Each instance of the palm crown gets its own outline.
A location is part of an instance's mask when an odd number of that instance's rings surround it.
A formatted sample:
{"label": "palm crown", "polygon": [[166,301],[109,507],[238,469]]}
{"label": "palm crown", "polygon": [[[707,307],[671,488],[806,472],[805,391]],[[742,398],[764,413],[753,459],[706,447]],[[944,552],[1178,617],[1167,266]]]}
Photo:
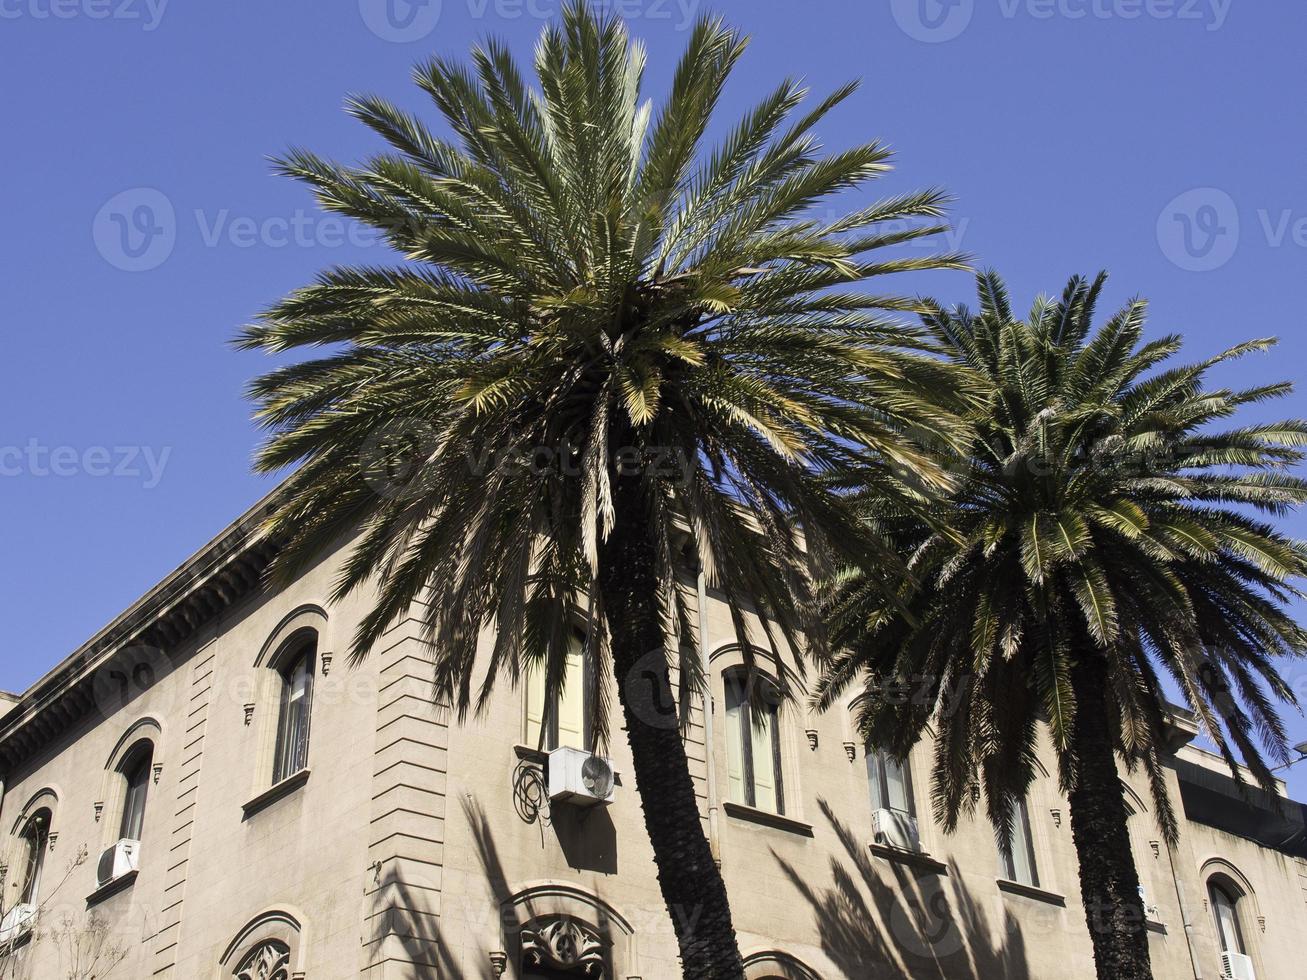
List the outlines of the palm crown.
{"label": "palm crown", "polygon": [[[1287,383],[1237,391],[1206,386],[1210,368],[1272,344],[1254,340],[1194,365],[1163,367],[1182,345],[1175,335],[1142,342],[1146,305],[1134,300],[1095,332],[1091,319],[1105,279],[1071,281],[1060,302],[1040,300],[1024,322],[1014,318],[1001,280],[991,274],[980,277],[980,311],[933,312],[925,320],[951,360],[981,374],[992,391],[967,454],[956,462],[962,477],[956,494],[942,502],[931,529],[891,510],[874,515],[883,530],[900,538],[920,588],[907,599],[912,616],[900,616],[854,574],[845,579],[836,605],[837,634],[849,651],[832,661],[820,694],[827,704],[865,668],[870,674],[860,720],[871,740],[904,755],[931,721],[937,727],[935,809],[948,828],[975,804],[977,779],[984,782],[990,815],[1006,838],[1014,805],[1033,780],[1038,720],[1046,719],[1067,787],[1077,776],[1070,740],[1077,703],[1070,676],[1077,661],[1106,672],[1107,701],[1117,752],[1130,764],[1142,763],[1150,777],[1161,825],[1175,833],[1158,760],[1167,710],[1162,675],[1170,678],[1233,769],[1236,751],[1264,786],[1274,782],[1259,748],[1285,759],[1285,737],[1274,701],[1296,702],[1274,659],[1307,654],[1307,636],[1285,610],[1307,568],[1307,549],[1263,520],[1307,499],[1307,483],[1284,470],[1302,459],[1307,425],[1298,420],[1220,429],[1239,407],[1285,395]],[[894,685],[924,684],[909,697]]]}
{"label": "palm crown", "polygon": [[[540,37],[532,89],[506,49],[493,41],[473,51],[473,70],[437,57],[414,72],[453,133],[446,139],[380,98],[352,98],[348,110],[383,137],[392,150],[352,168],[297,150],[278,162],[284,172],[311,184],[321,205],[381,229],[408,261],[393,268],[336,269],[273,307],[239,342],[271,352],[330,346],[326,355],[274,371],[252,384],[260,421],[273,432],[257,463],[265,471],[300,464],[284,485],[273,527],[285,543],[278,566],[287,575],[342,537],[363,528],[335,590],[340,597],[376,575],[380,598],[354,638],[353,653],[362,657],[389,622],[419,597],[437,657],[437,691],[464,710],[487,695],[495,679],[546,651],[550,682],[559,683],[570,622],[603,622],[594,583],[600,544],[613,525],[612,482],[637,469],[647,487],[669,647],[688,631],[676,577],[678,527],[689,527],[702,565],[725,591],[741,630],[745,598],[768,610],[781,635],[801,630],[810,564],[836,528],[853,524],[820,479],[869,447],[879,460],[933,472],[931,462],[902,433],[912,427],[951,430],[949,369],[923,353],[924,340],[896,319],[919,304],[850,287],[898,271],[959,265],[955,254],[875,259],[871,253],[940,231],[942,194],[932,191],[892,197],[830,221],[805,216],[832,194],[861,186],[887,170],[889,152],[876,142],[824,156],[810,130],[855,89],[848,85],[795,119],[805,92],[789,80],[767,95],[710,155],[702,151],[705,129],[745,42],[714,19],[696,25],[665,105],[655,114],[640,93],[645,54],[621,26],[575,3]],[[498,627],[485,688],[471,691],[478,632],[490,622]],[[603,653],[602,631],[591,630],[590,647]]]}

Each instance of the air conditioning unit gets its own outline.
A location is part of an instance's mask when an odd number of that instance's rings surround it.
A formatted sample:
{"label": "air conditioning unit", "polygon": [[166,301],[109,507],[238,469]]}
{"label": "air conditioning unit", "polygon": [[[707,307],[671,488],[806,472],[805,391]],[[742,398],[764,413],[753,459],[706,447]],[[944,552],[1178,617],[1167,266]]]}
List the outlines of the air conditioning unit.
{"label": "air conditioning unit", "polygon": [[565,801],[581,806],[590,806],[610,803],[615,799],[616,775],[610,759],[570,747],[561,747],[550,751],[548,759],[548,788],[551,801]]}
{"label": "air conditioning unit", "polygon": [[1256,980],[1252,959],[1244,954],[1230,952],[1222,952],[1222,965],[1223,975],[1231,980]]}
{"label": "air conditioning unit", "polygon": [[6,944],[17,938],[30,929],[37,912],[37,907],[32,904],[25,903],[16,905],[7,912],[0,923],[0,945]]}
{"label": "air conditioning unit", "polygon": [[906,813],[888,809],[879,809],[873,812],[873,829],[875,840],[879,843],[902,850],[915,852],[920,851],[920,840],[916,819]]}
{"label": "air conditioning unit", "polygon": [[99,860],[97,878],[101,887],[129,873],[138,869],[140,842],[135,840],[123,839],[103,852]]}

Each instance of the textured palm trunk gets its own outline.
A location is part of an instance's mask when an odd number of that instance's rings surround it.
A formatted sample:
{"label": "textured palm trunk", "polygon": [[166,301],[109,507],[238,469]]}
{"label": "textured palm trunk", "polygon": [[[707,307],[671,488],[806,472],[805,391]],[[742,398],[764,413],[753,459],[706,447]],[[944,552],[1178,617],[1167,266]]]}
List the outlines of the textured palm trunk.
{"label": "textured palm trunk", "polygon": [[1078,767],[1078,780],[1069,800],[1073,838],[1079,861],[1081,893],[1093,947],[1098,980],[1152,980],[1145,915],[1128,832],[1126,810],[1110,732],[1106,686],[1106,666],[1095,655],[1088,655],[1073,668],[1071,679],[1077,706],[1071,748]]}
{"label": "textured palm trunk", "polygon": [[675,930],[685,980],[742,980],[744,974],[725,888],[705,835],[662,659],[645,656],[664,647],[648,513],[636,479],[624,476],[614,486],[615,527],[600,552],[600,588],[610,629],[614,666],[646,829],[653,847],[658,881]]}

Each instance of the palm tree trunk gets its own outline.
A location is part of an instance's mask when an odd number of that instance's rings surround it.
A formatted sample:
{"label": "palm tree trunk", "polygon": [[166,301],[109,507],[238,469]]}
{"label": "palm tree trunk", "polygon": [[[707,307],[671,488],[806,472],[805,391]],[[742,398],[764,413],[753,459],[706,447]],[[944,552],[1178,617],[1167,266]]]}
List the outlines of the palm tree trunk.
{"label": "palm tree trunk", "polygon": [[615,527],[601,548],[599,585],[610,630],[613,662],[646,828],[653,848],[658,881],[676,933],[685,980],[743,980],[743,968],[724,884],[706,839],[662,659],[654,670],[641,663],[646,654],[664,649],[664,637],[659,612],[654,548],[649,531],[649,517],[638,477],[624,476],[614,480]]}
{"label": "palm tree trunk", "polygon": [[1076,782],[1068,800],[1073,838],[1079,861],[1081,892],[1099,980],[1152,980],[1145,915],[1127,827],[1127,814],[1114,752],[1106,687],[1107,665],[1094,653],[1080,656],[1072,670],[1071,681],[1076,701],[1076,713],[1071,736],[1071,752],[1076,768]]}

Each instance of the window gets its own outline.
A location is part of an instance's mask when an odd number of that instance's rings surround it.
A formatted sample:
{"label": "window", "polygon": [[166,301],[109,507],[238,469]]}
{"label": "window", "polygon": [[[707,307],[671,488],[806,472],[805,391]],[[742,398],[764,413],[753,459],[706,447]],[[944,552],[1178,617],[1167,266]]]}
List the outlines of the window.
{"label": "window", "polygon": [[39,896],[45,856],[48,849],[51,815],[50,810],[42,809],[36,812],[27,823],[22,833],[22,849],[20,853],[23,865],[23,876],[19,902],[23,904],[36,904]]}
{"label": "window", "polygon": [[142,835],[147,794],[153,757],[153,745],[146,740],[133,748],[122,764],[121,771],[127,784],[120,827],[120,839],[140,841]]}
{"label": "window", "polygon": [[1000,851],[1003,875],[1007,880],[1035,887],[1039,885],[1028,813],[1026,802],[1022,799],[1016,807],[1011,835]]}
{"label": "window", "polygon": [[592,672],[586,669],[586,657],[582,638],[578,635],[573,638],[567,653],[560,689],[548,690],[544,664],[538,661],[529,666],[526,681],[526,719],[525,744],[549,751],[559,747],[569,747],[589,752],[592,745],[591,719],[594,694]]}
{"label": "window", "polygon": [[310,642],[291,654],[280,671],[282,682],[272,783],[277,783],[307,768],[315,652],[315,644]]}
{"label": "window", "polygon": [[1220,884],[1213,882],[1209,884],[1209,896],[1216,923],[1221,952],[1234,954],[1247,955],[1239,922],[1238,907],[1238,898]]}
{"label": "window", "polygon": [[726,725],[729,797],[733,802],[784,815],[784,798],[782,782],[778,708],[778,698],[774,687],[766,681],[761,705],[750,705],[748,676],[744,670],[731,670],[724,675],[726,694]]}
{"label": "window", "polygon": [[915,813],[910,768],[906,761],[901,763],[882,750],[876,750],[868,744],[865,753],[868,776],[871,788],[871,800],[873,810],[888,809],[909,817],[915,817]]}

